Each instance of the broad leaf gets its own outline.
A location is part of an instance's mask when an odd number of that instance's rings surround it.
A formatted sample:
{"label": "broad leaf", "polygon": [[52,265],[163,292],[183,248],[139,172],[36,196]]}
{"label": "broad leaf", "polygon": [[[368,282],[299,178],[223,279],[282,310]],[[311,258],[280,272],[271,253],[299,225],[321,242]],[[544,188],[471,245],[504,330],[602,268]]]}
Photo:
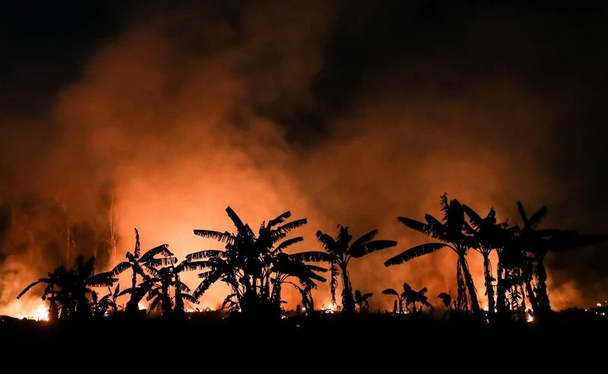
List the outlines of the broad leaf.
{"label": "broad leaf", "polygon": [[384,262],[384,265],[388,267],[388,266],[400,264],[421,256],[432,253],[436,251],[445,247],[450,247],[446,244],[442,243],[428,243],[415,246],[395,256]]}
{"label": "broad leaf", "polygon": [[353,247],[349,250],[349,254],[354,258],[359,258],[376,251],[396,246],[398,243],[392,240],[377,240],[375,241],[369,242],[361,245],[357,247]]}

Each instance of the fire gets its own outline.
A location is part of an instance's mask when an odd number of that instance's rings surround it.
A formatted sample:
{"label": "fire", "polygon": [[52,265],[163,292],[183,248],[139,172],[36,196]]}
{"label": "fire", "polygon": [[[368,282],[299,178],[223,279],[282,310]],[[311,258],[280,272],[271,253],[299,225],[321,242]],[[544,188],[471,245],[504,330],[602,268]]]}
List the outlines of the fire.
{"label": "fire", "polygon": [[0,308],[0,315],[4,315],[13,316],[17,318],[39,321],[49,321],[48,304],[39,299],[25,299],[23,300],[17,300],[2,308]]}
{"label": "fire", "polygon": [[534,321],[534,317],[530,314],[527,314],[527,317],[526,322],[528,322],[529,323]]}
{"label": "fire", "polygon": [[321,307],[321,311],[325,313],[333,314],[336,309],[335,305],[332,303],[326,308]]}
{"label": "fire", "polygon": [[48,321],[49,319],[49,314],[48,309],[44,306],[40,306],[34,310],[32,315],[34,320],[41,321]]}

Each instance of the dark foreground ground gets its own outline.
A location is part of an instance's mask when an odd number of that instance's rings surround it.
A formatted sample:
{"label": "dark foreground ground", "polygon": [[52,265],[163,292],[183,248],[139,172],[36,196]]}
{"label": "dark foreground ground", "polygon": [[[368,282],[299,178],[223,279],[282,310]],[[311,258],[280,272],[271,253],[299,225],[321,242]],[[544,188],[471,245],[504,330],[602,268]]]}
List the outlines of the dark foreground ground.
{"label": "dark foreground ground", "polygon": [[499,326],[457,323],[410,315],[369,314],[348,318],[339,315],[297,316],[273,323],[197,316],[185,321],[167,321],[160,319],[129,320],[121,318],[106,318],[84,322],[54,323],[6,319],[0,321],[0,358],[5,362],[23,362],[29,366],[55,363],[69,372],[99,371],[114,368],[137,368],[143,371],[221,371],[233,372],[237,370],[294,371],[299,372],[356,371],[462,371],[487,372],[552,370],[586,372],[602,371],[608,364],[608,318],[579,313],[558,313],[551,322],[512,323]]}

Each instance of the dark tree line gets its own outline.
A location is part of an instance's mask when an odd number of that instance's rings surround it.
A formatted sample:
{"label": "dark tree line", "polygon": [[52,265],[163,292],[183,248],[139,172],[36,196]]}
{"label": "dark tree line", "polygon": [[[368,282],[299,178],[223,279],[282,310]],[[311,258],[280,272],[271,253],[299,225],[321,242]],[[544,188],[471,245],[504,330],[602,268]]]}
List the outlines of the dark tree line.
{"label": "dark tree line", "polygon": [[[37,284],[45,284],[42,299],[49,301],[49,315],[52,320],[67,318],[91,318],[123,313],[127,317],[142,317],[140,306],[144,299],[148,306],[147,315],[156,310],[165,318],[186,318],[186,303],[197,304],[211,285],[219,281],[229,286],[230,291],[221,307],[247,317],[277,319],[282,314],[282,291],[284,287],[294,287],[302,295],[302,305],[310,312],[314,312],[314,301],[311,293],[318,283],[329,280],[332,303],[336,304],[336,291],[341,288],[342,313],[346,315],[368,312],[371,293],[353,290],[348,266],[351,260],[363,257],[371,253],[396,246],[396,240],[377,239],[378,230],[374,229],[357,238],[351,235],[347,226],[339,225],[335,237],[318,230],[315,236],[324,250],[287,253],[289,247],[304,240],[301,236],[288,238],[289,233],[307,224],[307,218],[292,220],[289,211],[260,224],[256,231],[242,220],[230,206],[225,210],[235,227],[232,232],[207,229],[194,229],[195,235],[216,240],[223,245],[223,249],[207,249],[189,254],[181,261],[163,244],[141,253],[139,233],[135,228],[135,247],[111,271],[95,274],[95,257],[78,257],[73,268],[59,267],[26,287],[16,298],[21,297]],[[455,300],[444,291],[438,295],[452,317],[456,315],[478,321],[510,320],[520,318],[529,308],[538,319],[549,316],[552,310],[547,289],[547,272],[543,261],[549,252],[561,252],[605,241],[608,237],[604,235],[582,235],[573,230],[543,229],[537,228],[548,211],[544,206],[529,217],[521,203],[517,203],[522,225],[498,222],[493,208],[484,216],[445,194],[440,198],[441,220],[427,213],[422,221],[398,216],[398,221],[410,228],[430,236],[435,241],[414,246],[385,261],[385,266],[397,265],[448,247],[457,255],[456,270],[457,294]],[[423,307],[430,308],[426,287],[416,291],[405,281],[401,292],[389,287],[382,294],[396,296],[393,313],[422,312]],[[481,308],[476,287],[467,260],[470,249],[482,254],[485,295],[488,301],[487,313]],[[181,279],[182,273],[197,270],[200,283],[192,290]],[[123,290],[118,283],[118,276],[125,271],[130,271],[130,286]],[[490,258],[493,251],[497,254],[498,261],[495,279]],[[122,297],[128,298],[123,311],[117,299]],[[107,288],[107,294],[101,296],[94,288]]]}
{"label": "dark tree line", "polygon": [[[543,206],[529,217],[520,201],[516,203],[523,225],[509,225],[507,221],[498,223],[493,207],[484,217],[471,208],[455,199],[449,199],[445,193],[439,201],[443,216],[440,220],[426,213],[424,222],[405,217],[398,217],[398,221],[410,228],[428,235],[437,241],[415,246],[387,260],[385,266],[397,265],[437,251],[443,248],[449,248],[457,254],[457,297],[454,307],[457,312],[466,315],[470,312],[475,320],[485,319],[477,297],[477,291],[470,272],[466,256],[472,248],[483,256],[485,294],[488,300],[488,319],[520,319],[529,307],[537,318],[547,317],[552,312],[547,289],[547,273],[543,262],[548,252],[563,252],[606,241],[608,236],[604,235],[583,235],[573,230],[547,229],[538,229],[539,225],[548,212],[547,207]],[[490,255],[492,251],[496,251],[498,260],[497,279],[492,274]]]}

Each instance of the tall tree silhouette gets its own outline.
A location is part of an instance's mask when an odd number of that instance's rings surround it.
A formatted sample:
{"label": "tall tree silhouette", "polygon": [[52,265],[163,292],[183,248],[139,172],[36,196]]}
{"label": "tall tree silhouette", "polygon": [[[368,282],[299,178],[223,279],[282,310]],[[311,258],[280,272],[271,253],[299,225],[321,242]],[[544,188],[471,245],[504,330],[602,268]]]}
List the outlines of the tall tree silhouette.
{"label": "tall tree silhouette", "polygon": [[514,242],[518,250],[523,251],[531,255],[534,261],[534,267],[536,286],[535,290],[536,294],[536,305],[538,310],[535,310],[535,314],[542,318],[552,311],[547,288],[547,272],[544,261],[549,251],[560,252],[576,249],[603,242],[607,240],[608,236],[599,234],[581,235],[575,230],[545,229],[538,229],[540,222],[546,217],[548,210],[546,206],[542,207],[532,215],[528,216],[522,204],[519,200],[517,203],[518,211],[523,223],[522,227]]}
{"label": "tall tree silhouette", "polygon": [[294,254],[300,260],[310,262],[326,262],[330,263],[331,269],[331,291],[332,303],[335,303],[335,293],[338,273],[342,275],[342,301],[343,311],[348,314],[354,314],[356,311],[354,298],[348,268],[348,264],[352,258],[361,258],[373,252],[396,246],[398,242],[391,240],[374,240],[378,234],[378,229],[372,230],[361,236],[351,243],[352,237],[347,226],[338,225],[338,233],[336,239],[319,230],[316,234],[318,240],[323,246],[326,251],[314,251],[302,252]]}
{"label": "tall tree silhouette", "polygon": [[[130,296],[125,309],[126,315],[130,317],[135,317],[139,316],[139,304],[146,295],[152,288],[155,283],[159,280],[157,267],[171,265],[175,263],[176,259],[173,254],[168,248],[168,244],[165,243],[150,249],[140,256],[140,250],[139,235],[136,228],[136,241],[134,253],[127,252],[126,256],[127,260],[120,263],[115,266],[112,271],[113,276],[117,276],[129,268],[132,272],[131,281],[131,287],[120,292],[120,296],[126,295]],[[142,280],[138,285],[137,280],[137,275],[141,276]]]}
{"label": "tall tree silhouette", "polygon": [[[417,311],[416,303],[426,306],[430,308],[432,307],[428,301],[428,297],[426,296],[427,288],[425,287],[417,291],[412,288],[407,282],[403,282],[403,291],[400,293],[392,288],[385,289],[382,293],[384,294],[397,296],[398,308],[399,314],[409,310],[410,305],[414,305],[413,306],[414,311]],[[405,306],[405,311],[404,308],[404,304]]]}
{"label": "tall tree silhouette", "polygon": [[392,288],[388,288],[384,290],[383,289],[382,294],[388,295],[392,295],[396,296],[395,304],[394,309],[394,313],[398,313],[401,314],[405,311],[404,310],[403,308],[406,295],[405,291],[399,292]]}
{"label": "tall tree silhouette", "polygon": [[373,293],[362,293],[359,289],[355,290],[354,299],[356,304],[359,308],[359,312],[361,313],[365,313],[369,312],[369,303],[368,299],[373,296]]}
{"label": "tall tree silhouette", "polygon": [[108,286],[108,293],[100,298],[99,299],[99,294],[95,291],[92,292],[92,297],[94,313],[97,316],[106,316],[106,313],[111,310],[113,316],[117,316],[119,307],[117,302],[118,296],[120,293],[120,284],[118,283],[113,290]]}
{"label": "tall tree silhouette", "polygon": [[85,257],[81,255],[76,258],[74,266],[69,269],[62,266],[57,268],[45,278],[41,278],[27,286],[16,298],[20,298],[33,287],[41,283],[48,284],[43,293],[43,299],[50,296],[51,300],[50,315],[53,313],[52,318],[54,319],[56,315],[57,302],[60,306],[60,318],[87,318],[91,316],[93,311],[89,294],[93,293],[92,287],[110,287],[118,280],[112,276],[111,272],[95,273],[95,257],[91,257],[85,261]]}
{"label": "tall tree silhouette", "polygon": [[484,280],[488,305],[488,316],[491,321],[494,317],[496,306],[494,287],[494,283],[495,279],[492,274],[492,268],[490,258],[491,251],[503,249],[505,240],[505,230],[507,226],[507,222],[501,223],[497,223],[496,213],[494,209],[490,208],[488,214],[483,218],[467,205],[463,203],[462,207],[470,222],[470,227],[466,227],[473,236],[473,240],[478,244],[473,247],[483,256]]}
{"label": "tall tree silhouette", "polygon": [[458,255],[457,266],[457,279],[458,291],[457,306],[460,311],[467,311],[469,307],[469,299],[471,309],[476,320],[482,320],[483,316],[478,301],[475,286],[469,268],[466,257],[468,250],[476,245],[472,237],[464,232],[466,225],[463,207],[458,200],[454,199],[448,201],[447,194],[443,194],[440,199],[441,210],[445,213],[442,222],[429,214],[425,214],[426,224],[406,217],[398,217],[398,221],[413,229],[428,235],[441,242],[435,243],[429,243],[415,246],[385,261],[385,266],[391,266],[404,263],[418,257],[435,252],[446,247],[451,249]]}
{"label": "tall tree silhouette", "polygon": [[59,291],[58,287],[60,282],[60,274],[68,271],[62,266],[57,268],[52,272],[47,273],[47,277],[43,277],[31,283],[27,286],[18,294],[16,298],[19,299],[31,289],[39,284],[46,284],[43,292],[41,298],[43,301],[48,300],[49,304],[48,310],[50,322],[54,322],[59,318],[60,306],[58,299],[59,299]]}
{"label": "tall tree silhouette", "polygon": [[307,218],[285,222],[292,214],[288,211],[267,222],[262,222],[257,234],[246,224],[241,219],[230,206],[225,209],[236,228],[234,233],[203,229],[195,229],[193,234],[225,243],[225,250],[204,250],[188,254],[186,259],[201,260],[207,270],[198,276],[203,279],[193,293],[194,298],[201,297],[211,285],[219,280],[229,285],[243,315],[248,316],[279,316],[281,312],[281,286],[289,276],[297,277],[303,284],[317,280],[326,280],[296,258],[283,252],[286,248],[304,239],[300,237],[284,240],[289,232],[302,226],[307,223]]}

